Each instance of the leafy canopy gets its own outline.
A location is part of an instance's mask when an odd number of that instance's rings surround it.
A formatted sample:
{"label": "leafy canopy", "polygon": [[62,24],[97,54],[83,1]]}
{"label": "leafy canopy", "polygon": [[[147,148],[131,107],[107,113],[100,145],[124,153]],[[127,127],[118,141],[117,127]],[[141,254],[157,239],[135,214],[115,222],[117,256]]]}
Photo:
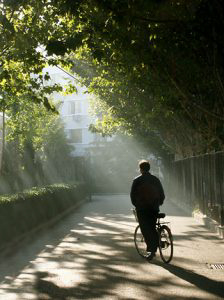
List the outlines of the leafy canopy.
{"label": "leafy canopy", "polygon": [[[224,42],[222,36],[224,25],[223,21],[224,5],[222,0],[184,0],[180,1],[136,0],[57,0],[21,1],[2,1],[0,22],[1,46],[0,60],[1,64],[0,83],[2,87],[2,107],[19,93],[24,94],[28,93],[34,100],[48,103],[45,97],[50,91],[41,86],[41,82],[32,78],[31,73],[39,74],[46,63],[55,65],[60,63],[69,67],[73,61],[73,70],[82,77],[82,81],[104,104],[100,106],[106,108],[102,121],[96,129],[107,133],[114,132],[118,127],[127,132],[149,137],[153,134],[170,151],[184,156],[223,149],[224,132],[223,127],[223,101],[224,97],[223,76],[223,57]],[[21,76],[16,76],[13,65],[20,69]],[[49,56],[46,62],[46,52]]]}

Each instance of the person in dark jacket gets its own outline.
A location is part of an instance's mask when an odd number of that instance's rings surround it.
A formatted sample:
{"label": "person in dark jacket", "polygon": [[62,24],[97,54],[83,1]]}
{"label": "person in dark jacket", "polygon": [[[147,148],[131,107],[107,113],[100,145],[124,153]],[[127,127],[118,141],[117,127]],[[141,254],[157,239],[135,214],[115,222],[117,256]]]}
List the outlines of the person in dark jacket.
{"label": "person in dark jacket", "polygon": [[150,173],[150,165],[149,161],[145,160],[141,160],[139,163],[139,168],[141,175],[135,178],[133,181],[130,195],[132,204],[135,206],[138,219],[141,231],[144,237],[147,247],[148,259],[152,259],[154,257],[158,247],[158,235],[156,231],[156,225],[157,217],[159,210],[159,206],[163,204],[165,197],[163,188],[161,183],[159,179],[155,176]]}

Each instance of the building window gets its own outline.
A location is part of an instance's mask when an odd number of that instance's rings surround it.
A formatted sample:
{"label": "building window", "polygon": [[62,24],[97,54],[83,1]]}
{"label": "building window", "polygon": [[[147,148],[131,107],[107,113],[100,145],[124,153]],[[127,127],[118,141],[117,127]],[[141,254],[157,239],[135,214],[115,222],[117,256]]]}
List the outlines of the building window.
{"label": "building window", "polygon": [[79,101],[77,101],[75,102],[76,106],[76,114],[80,114],[81,112],[81,102]]}
{"label": "building window", "polygon": [[69,110],[68,114],[81,114],[81,107],[82,109],[81,105],[81,102],[79,101],[70,101]]}
{"label": "building window", "polygon": [[76,112],[75,106],[75,102],[73,101],[74,102],[70,102],[70,110],[69,114],[75,114]]}
{"label": "building window", "polygon": [[82,143],[82,129],[69,129],[68,132],[69,141],[72,143]]}

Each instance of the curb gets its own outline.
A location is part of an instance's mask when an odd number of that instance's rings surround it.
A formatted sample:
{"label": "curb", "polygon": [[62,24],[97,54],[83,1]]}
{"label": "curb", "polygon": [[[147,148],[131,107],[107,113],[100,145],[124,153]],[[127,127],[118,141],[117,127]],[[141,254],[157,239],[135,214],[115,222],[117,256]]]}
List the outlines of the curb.
{"label": "curb", "polygon": [[192,215],[197,222],[203,225],[217,235],[220,239],[224,239],[224,226],[221,226],[219,223],[205,215],[204,215],[200,212],[192,212]]}
{"label": "curb", "polygon": [[204,226],[211,231],[217,235],[221,240],[224,239],[224,226],[221,226],[219,223],[205,215],[204,215],[200,212],[199,211],[195,212],[187,206],[182,203],[176,202],[175,200],[171,199],[169,199],[171,203],[175,205],[180,209],[187,213],[190,213],[195,220],[200,224]]}
{"label": "curb", "polygon": [[47,228],[53,225],[67,215],[68,215],[74,210],[81,206],[83,204],[89,201],[87,198],[84,198],[72,206],[62,212],[63,213],[58,214],[47,222],[43,223],[36,227],[24,233],[7,243],[6,243],[1,247],[0,248],[0,256],[5,256],[11,252],[13,248],[23,242],[26,238],[30,237],[35,233]]}

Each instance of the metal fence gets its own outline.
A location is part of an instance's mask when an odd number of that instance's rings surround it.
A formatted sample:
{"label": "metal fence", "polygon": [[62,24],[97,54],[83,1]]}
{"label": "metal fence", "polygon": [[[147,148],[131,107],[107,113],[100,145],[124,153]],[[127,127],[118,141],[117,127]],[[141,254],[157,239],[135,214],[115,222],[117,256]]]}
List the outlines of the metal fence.
{"label": "metal fence", "polygon": [[199,208],[202,213],[210,217],[218,222],[222,225],[224,225],[224,152],[217,152],[215,153],[207,154],[199,156],[187,158],[183,160],[174,161],[171,165],[170,185],[172,185],[171,197],[178,198],[178,201],[193,209]]}

